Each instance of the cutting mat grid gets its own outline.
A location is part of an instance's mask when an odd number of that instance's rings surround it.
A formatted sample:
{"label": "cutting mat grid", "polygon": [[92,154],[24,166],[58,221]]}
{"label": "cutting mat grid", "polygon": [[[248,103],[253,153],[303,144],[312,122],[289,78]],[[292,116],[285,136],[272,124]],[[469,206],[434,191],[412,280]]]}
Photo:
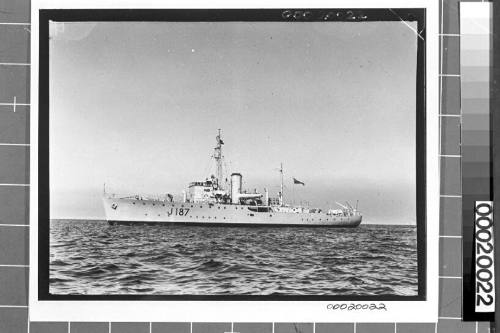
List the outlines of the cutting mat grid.
{"label": "cutting mat grid", "polygon": [[440,43],[440,73],[441,175],[440,258],[439,323],[345,323],[341,324],[317,323],[258,323],[254,324],[236,323],[107,323],[29,322],[28,293],[27,289],[29,269],[28,255],[29,233],[28,219],[29,189],[29,80],[30,0],[0,0],[0,333],[219,333],[229,332],[252,333],[440,333],[485,333],[490,331],[490,324],[486,322],[461,322],[461,257],[457,254],[461,253],[461,195],[460,172],[460,73],[459,50],[459,4],[457,0],[440,0],[441,16]]}

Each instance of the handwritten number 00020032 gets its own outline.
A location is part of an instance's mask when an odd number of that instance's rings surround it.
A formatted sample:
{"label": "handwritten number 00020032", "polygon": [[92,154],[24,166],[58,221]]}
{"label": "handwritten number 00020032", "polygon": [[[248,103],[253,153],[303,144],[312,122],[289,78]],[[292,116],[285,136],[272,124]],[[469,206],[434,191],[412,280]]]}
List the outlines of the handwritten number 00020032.
{"label": "handwritten number 00020032", "polygon": [[350,303],[352,304],[342,303],[340,304],[328,304],[327,307],[328,310],[344,310],[348,311],[359,310],[369,310],[371,311],[376,310],[380,310],[387,311],[386,305],[383,303],[376,304],[374,303],[356,304]]}

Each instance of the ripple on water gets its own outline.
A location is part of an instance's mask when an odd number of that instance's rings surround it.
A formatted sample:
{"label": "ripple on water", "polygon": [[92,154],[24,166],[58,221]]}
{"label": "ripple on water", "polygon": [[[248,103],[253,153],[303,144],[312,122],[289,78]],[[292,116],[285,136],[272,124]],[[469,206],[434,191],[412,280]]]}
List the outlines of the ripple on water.
{"label": "ripple on water", "polygon": [[103,221],[55,220],[51,222],[50,243],[50,292],[54,294],[140,294],[171,295],[175,294],[220,295],[409,295],[417,295],[417,271],[416,228],[404,226],[376,226],[364,225],[355,229],[305,228],[247,228],[159,226],[110,226]]}

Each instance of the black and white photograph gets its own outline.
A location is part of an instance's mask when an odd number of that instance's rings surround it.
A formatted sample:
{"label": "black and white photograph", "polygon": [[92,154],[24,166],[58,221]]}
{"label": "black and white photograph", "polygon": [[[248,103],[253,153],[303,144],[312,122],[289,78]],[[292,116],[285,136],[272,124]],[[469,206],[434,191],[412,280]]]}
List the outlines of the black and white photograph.
{"label": "black and white photograph", "polygon": [[341,13],[356,16],[353,21],[295,22],[195,22],[49,21],[49,76],[50,80],[49,141],[50,218],[49,295],[263,296],[418,296],[417,221],[417,114],[425,111],[417,108],[417,21],[364,21],[369,12]]}
{"label": "black and white photograph", "polygon": [[305,24],[262,22],[50,22],[50,294],[63,295],[159,294],[164,295],[418,295],[416,211],[416,92],[417,46],[416,23],[382,22],[313,22]]}

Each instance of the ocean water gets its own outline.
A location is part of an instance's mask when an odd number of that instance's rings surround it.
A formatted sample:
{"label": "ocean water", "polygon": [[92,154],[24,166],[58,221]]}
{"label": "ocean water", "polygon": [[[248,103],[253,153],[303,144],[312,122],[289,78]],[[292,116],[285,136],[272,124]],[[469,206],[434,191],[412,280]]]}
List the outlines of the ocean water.
{"label": "ocean water", "polygon": [[365,225],[352,229],[322,228],[277,228],[169,226],[110,226],[104,221],[62,220],[52,220],[50,231],[50,270],[49,293],[54,294],[104,295],[133,294],[166,295],[365,295],[417,295],[417,271],[416,228],[412,226]]}

